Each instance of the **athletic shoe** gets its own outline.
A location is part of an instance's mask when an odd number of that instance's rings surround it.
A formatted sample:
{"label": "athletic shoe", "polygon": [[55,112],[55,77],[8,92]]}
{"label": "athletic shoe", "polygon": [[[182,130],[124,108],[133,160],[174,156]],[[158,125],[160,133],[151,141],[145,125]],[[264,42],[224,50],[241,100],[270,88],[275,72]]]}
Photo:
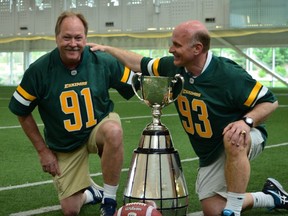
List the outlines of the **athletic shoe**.
{"label": "athletic shoe", "polygon": [[222,212],[221,216],[235,216],[234,212],[233,211],[228,209],[224,209]]}
{"label": "athletic shoe", "polygon": [[96,189],[92,186],[88,187],[87,190],[88,190],[92,193],[93,197],[93,201],[92,201],[86,204],[97,204],[102,202],[103,194],[103,190],[97,189]]}
{"label": "athletic shoe", "polygon": [[90,178],[91,186],[86,189],[88,190],[92,193],[93,197],[93,201],[86,204],[94,204],[101,203],[102,201],[104,190],[104,189],[95,183],[92,178]]}
{"label": "athletic shoe", "polygon": [[100,211],[100,216],[112,216],[114,215],[116,211],[117,203],[115,200],[109,198],[105,198],[104,201],[105,202],[101,204]]}
{"label": "athletic shoe", "polygon": [[262,190],[265,194],[269,194],[272,195],[275,204],[275,208],[280,209],[284,209],[288,210],[288,194],[283,188],[281,184],[276,180],[272,178],[268,178],[266,181]]}

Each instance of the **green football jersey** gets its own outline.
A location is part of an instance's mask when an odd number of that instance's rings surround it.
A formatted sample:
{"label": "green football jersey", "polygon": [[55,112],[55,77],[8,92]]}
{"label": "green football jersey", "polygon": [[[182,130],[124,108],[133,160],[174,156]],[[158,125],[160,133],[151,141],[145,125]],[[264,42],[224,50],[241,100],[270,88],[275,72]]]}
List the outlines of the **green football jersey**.
{"label": "green football jersey", "polygon": [[37,106],[45,127],[44,132],[46,144],[53,150],[57,151],[66,152],[72,151],[85,143],[92,129],[96,125],[113,110],[114,105],[109,96],[109,88],[115,88],[124,98],[128,99],[134,95],[134,93],[130,83],[133,72],[124,66],[112,56],[103,52],[94,52],[90,51],[89,47],[85,47],[80,64],[75,70],[68,70],[61,61],[59,51],[57,48],[41,57],[29,66],[25,72],[22,80],[13,95],[10,102],[9,107],[12,112],[19,116],[24,116],[30,114],[34,109]]}
{"label": "green football jersey", "polygon": [[[182,125],[189,138],[193,148],[200,160],[200,166],[207,166],[217,159],[224,149],[222,132],[227,125],[232,122],[240,119],[251,109],[257,104],[263,102],[272,102],[277,101],[275,97],[269,90],[254,79],[242,68],[234,62],[226,58],[213,56],[209,64],[200,76],[194,77],[187,73],[183,67],[176,67],[173,62],[174,56],[170,56],[156,59],[143,58],[141,64],[141,69],[144,75],[167,76],[175,77],[175,74],[181,74],[184,79],[184,87],[182,92],[179,96],[175,103]],[[258,127],[266,139],[267,135],[263,124]]]}

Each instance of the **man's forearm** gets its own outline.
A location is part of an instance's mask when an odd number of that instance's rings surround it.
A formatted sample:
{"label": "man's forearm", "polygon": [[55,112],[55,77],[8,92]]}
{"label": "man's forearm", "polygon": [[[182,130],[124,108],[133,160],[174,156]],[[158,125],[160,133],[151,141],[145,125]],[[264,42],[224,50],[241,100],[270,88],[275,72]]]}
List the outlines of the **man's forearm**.
{"label": "man's forearm", "polygon": [[109,53],[115,57],[125,65],[135,72],[140,72],[141,70],[140,63],[141,65],[141,59],[144,57],[139,54],[126,50],[121,49],[108,46],[106,46],[108,47],[104,50]]}
{"label": "man's forearm", "polygon": [[25,133],[30,140],[34,146],[37,152],[39,153],[47,148],[43,138],[34,119],[32,115],[31,114],[27,116],[18,116],[18,119]]}
{"label": "man's forearm", "polygon": [[257,105],[249,112],[244,116],[246,116],[251,117],[254,121],[254,127],[259,125],[265,121],[273,112],[278,106],[278,101],[276,101],[273,103],[265,102]]}
{"label": "man's forearm", "polygon": [[141,68],[140,63],[141,65],[141,60],[143,57],[142,55],[135,53],[131,51],[126,50],[114,47],[103,45],[91,43],[87,43],[88,46],[90,46],[92,51],[94,51],[98,50],[106,52],[110,54],[116,58],[126,66],[135,72],[141,72]]}

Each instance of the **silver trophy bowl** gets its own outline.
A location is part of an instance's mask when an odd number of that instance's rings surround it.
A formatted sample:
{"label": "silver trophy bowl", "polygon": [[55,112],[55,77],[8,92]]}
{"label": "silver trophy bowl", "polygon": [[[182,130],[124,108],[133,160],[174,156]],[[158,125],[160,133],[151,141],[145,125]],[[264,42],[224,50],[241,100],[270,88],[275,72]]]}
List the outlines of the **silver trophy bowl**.
{"label": "silver trophy bowl", "polygon": [[[142,101],[146,103],[149,107],[157,106],[158,105],[162,108],[168,105],[176,100],[178,98],[173,96],[173,91],[174,87],[177,82],[181,82],[183,87],[184,80],[183,82],[183,78],[181,75],[177,74],[173,77],[153,76],[144,76],[143,77],[141,73],[135,73],[132,79],[132,87],[136,96]],[[141,95],[139,95],[136,89],[135,85],[138,80],[140,83],[140,87]]]}
{"label": "silver trophy bowl", "polygon": [[[135,73],[132,79],[132,87],[136,96],[147,105],[152,108],[152,123],[147,126],[151,129],[163,129],[162,125],[160,121],[160,118],[162,114],[162,109],[175,101],[182,90],[184,85],[184,80],[181,75],[177,74],[173,77],[153,76],[144,76],[140,73]],[[176,92],[176,88],[177,84],[181,84],[181,90]],[[137,83],[140,87],[140,91],[137,91]]]}

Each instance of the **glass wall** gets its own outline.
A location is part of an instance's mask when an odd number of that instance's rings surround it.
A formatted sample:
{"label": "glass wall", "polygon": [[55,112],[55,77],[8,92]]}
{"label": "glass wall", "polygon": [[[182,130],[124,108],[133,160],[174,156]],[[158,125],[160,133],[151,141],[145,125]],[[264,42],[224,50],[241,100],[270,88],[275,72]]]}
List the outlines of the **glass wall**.
{"label": "glass wall", "polygon": [[[0,52],[0,85],[10,85],[14,86],[19,84],[26,68],[33,62],[41,56],[47,52],[45,51],[38,51],[36,52]],[[269,48],[250,48],[243,50],[247,55],[258,61],[262,63],[274,72],[275,72],[283,78],[288,81],[288,47]],[[223,56],[232,59],[244,68],[256,79],[260,81],[265,85],[269,87],[285,87],[284,84],[278,81],[272,75],[268,74],[262,69],[256,66],[251,62],[238,54],[238,53],[231,49],[225,48],[217,48],[212,49],[213,54],[219,56]],[[167,49],[156,49],[150,50],[146,49],[140,50],[131,50],[144,56],[157,57],[165,56],[170,55]]]}
{"label": "glass wall", "polygon": [[23,75],[24,57],[24,53],[22,52],[4,52],[0,53],[0,84],[3,85],[17,85],[22,77]]}

